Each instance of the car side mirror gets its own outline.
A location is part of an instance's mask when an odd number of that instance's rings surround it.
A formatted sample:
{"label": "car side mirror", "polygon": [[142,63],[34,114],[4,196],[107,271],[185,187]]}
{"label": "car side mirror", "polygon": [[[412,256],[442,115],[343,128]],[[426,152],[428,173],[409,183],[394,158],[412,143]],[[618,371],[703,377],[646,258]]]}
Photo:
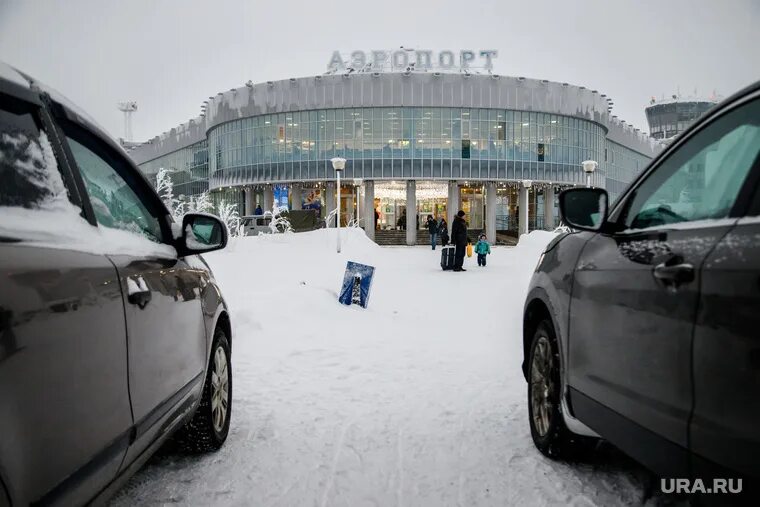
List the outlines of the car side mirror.
{"label": "car side mirror", "polygon": [[576,229],[595,232],[600,230],[608,218],[609,197],[606,190],[598,188],[574,188],[563,191],[559,196],[559,205],[560,215],[565,224]]}
{"label": "car side mirror", "polygon": [[223,222],[217,217],[213,215],[202,213],[186,213],[182,220],[182,235],[179,241],[178,252],[180,256],[199,254],[221,249],[226,246],[228,239],[227,229]]}

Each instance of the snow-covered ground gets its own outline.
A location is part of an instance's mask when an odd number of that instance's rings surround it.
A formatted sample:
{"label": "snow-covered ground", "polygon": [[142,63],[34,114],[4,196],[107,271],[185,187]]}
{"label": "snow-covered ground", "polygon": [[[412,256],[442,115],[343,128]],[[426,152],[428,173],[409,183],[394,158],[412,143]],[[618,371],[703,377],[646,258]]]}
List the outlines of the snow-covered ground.
{"label": "snow-covered ground", "polygon": [[[474,258],[466,259],[467,273],[441,272],[439,265],[440,251],[427,248],[380,248],[357,230],[344,231],[343,254],[335,254],[335,229],[309,233],[236,239],[227,250],[206,255],[231,307],[233,326],[233,409],[230,436],[222,450],[200,458],[165,452],[151,460],[112,501],[114,506],[148,504],[301,506],[639,505],[644,497],[646,473],[611,447],[603,448],[589,463],[571,464],[547,460],[533,447],[527,422],[526,385],[521,375],[521,316],[526,288],[540,252],[553,235],[539,231],[524,237],[516,248],[494,248],[487,267],[479,269]],[[337,296],[347,259],[377,266],[368,310],[337,304]]]}

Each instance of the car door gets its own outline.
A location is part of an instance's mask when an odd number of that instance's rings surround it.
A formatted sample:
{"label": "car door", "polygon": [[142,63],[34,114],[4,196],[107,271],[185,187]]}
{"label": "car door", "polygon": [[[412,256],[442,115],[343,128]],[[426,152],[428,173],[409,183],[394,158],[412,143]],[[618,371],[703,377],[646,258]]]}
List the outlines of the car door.
{"label": "car door", "polygon": [[193,267],[173,249],[167,211],[147,182],[119,152],[95,138],[87,135],[73,124],[67,123],[64,129],[70,150],[78,166],[99,224],[120,236],[127,234],[139,236],[119,253],[108,255],[118,271],[124,297],[128,339],[129,389],[136,431],[136,441],[130,449],[125,464],[141,453],[164,429],[163,423],[174,414],[180,401],[188,402],[188,396],[199,394],[207,361],[207,340],[199,294],[207,280],[205,271]]}
{"label": "car door", "polygon": [[610,218],[616,233],[597,234],[587,243],[576,267],[571,301],[569,330],[569,381],[572,405],[581,420],[662,474],[682,474],[688,470],[688,422],[693,402],[691,373],[692,336],[699,298],[700,268],[709,254],[736,222],[731,211],[760,146],[752,128],[760,112],[757,102],[725,112],[682,142],[628,192]]}
{"label": "car door", "polygon": [[744,128],[755,133],[754,146],[748,150],[755,153],[753,179],[748,182],[745,194],[750,196],[748,210],[708,256],[702,268],[702,285],[693,346],[695,404],[690,429],[690,444],[693,452],[695,476],[729,477],[722,468],[727,468],[746,477],[760,478],[760,435],[757,430],[760,426],[760,329],[760,187],[760,158],[756,155],[760,146],[760,110],[756,109],[755,123]]}
{"label": "car door", "polygon": [[115,477],[127,449],[132,421],[128,394],[126,329],[118,273],[106,256],[89,248],[99,230],[80,215],[82,202],[60,149],[51,119],[37,96],[29,94],[28,101],[6,94],[0,80],[0,473],[13,505],[27,505],[34,502],[79,505],[88,501]]}

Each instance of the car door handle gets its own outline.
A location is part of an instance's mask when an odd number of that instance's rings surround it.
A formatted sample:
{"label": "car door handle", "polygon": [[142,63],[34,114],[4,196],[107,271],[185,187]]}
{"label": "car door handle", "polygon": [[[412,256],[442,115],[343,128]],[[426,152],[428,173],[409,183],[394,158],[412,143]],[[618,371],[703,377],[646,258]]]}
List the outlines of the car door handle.
{"label": "car door handle", "polygon": [[129,302],[136,305],[142,309],[150,302],[152,295],[150,290],[142,277],[138,276],[139,277],[127,277],[128,299]]}
{"label": "car door handle", "polygon": [[654,277],[659,280],[667,284],[678,285],[685,283],[688,283],[694,280],[694,269],[693,265],[688,263],[668,264],[666,261],[657,265],[653,270]]}

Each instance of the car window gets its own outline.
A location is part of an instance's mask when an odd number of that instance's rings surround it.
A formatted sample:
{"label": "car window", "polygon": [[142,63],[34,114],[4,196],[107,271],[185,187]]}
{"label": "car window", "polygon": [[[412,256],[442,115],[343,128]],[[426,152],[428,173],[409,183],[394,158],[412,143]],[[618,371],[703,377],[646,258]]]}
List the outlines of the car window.
{"label": "car window", "polygon": [[81,172],[93,209],[98,224],[106,227],[124,230],[139,234],[155,242],[162,242],[162,237],[160,224],[157,218],[152,215],[137,195],[121,176],[115,168],[94,152],[74,139],[67,137],[73,155]]}
{"label": "car window", "polygon": [[729,213],[748,173],[760,152],[760,100],[755,100],[726,114],[706,127],[683,145],[661,164],[636,188],[627,208],[625,224],[628,228],[637,229],[695,220],[725,218]]}
{"label": "car window", "polygon": [[8,206],[35,209],[50,207],[58,200],[68,200],[68,195],[58,168],[52,148],[46,135],[41,129],[33,106],[7,98],[0,98],[0,206]]}

